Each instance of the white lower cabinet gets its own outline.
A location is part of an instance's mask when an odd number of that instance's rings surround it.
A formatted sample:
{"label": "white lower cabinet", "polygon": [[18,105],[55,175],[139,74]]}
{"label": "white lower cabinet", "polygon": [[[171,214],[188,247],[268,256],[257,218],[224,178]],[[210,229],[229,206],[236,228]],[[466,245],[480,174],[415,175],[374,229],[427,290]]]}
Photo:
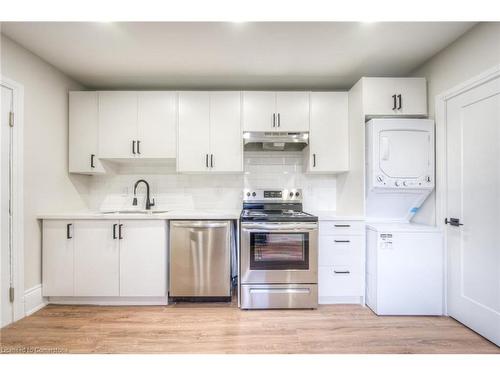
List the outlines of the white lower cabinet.
{"label": "white lower cabinet", "polygon": [[167,247],[167,240],[166,223],[162,220],[120,220],[121,228],[122,240],[120,240],[120,296],[167,296],[167,255],[166,251]]}
{"label": "white lower cabinet", "polygon": [[318,286],[319,304],[338,303],[359,303],[364,304],[365,294],[365,234],[364,223],[360,221],[341,221],[329,220],[320,222],[319,233]]}
{"label": "white lower cabinet", "polygon": [[75,259],[74,266],[75,296],[83,296],[90,297],[103,296],[107,297],[114,296],[119,296],[119,240],[113,238],[113,226],[118,225],[109,220],[81,220],[75,222]]}
{"label": "white lower cabinet", "polygon": [[47,297],[167,297],[167,226],[165,220],[43,220],[43,295]]}

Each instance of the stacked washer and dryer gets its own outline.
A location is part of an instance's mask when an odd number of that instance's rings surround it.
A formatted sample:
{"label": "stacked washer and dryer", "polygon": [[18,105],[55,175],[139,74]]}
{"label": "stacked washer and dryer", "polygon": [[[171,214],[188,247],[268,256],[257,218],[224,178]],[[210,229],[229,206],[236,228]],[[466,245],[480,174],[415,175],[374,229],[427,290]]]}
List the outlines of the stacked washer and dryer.
{"label": "stacked washer and dryer", "polygon": [[389,119],[372,119],[366,123],[366,206],[367,230],[366,303],[377,315],[443,315],[443,273],[444,261],[443,238],[441,230],[434,226],[415,224],[411,220],[434,189],[434,167],[435,163],[434,130],[434,121],[426,119],[410,119],[393,118]]}

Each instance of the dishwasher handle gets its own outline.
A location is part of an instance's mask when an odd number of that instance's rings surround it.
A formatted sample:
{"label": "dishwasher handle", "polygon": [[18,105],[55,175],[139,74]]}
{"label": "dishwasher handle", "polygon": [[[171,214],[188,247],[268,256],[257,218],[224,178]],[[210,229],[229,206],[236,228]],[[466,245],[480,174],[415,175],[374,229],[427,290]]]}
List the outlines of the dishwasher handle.
{"label": "dishwasher handle", "polygon": [[208,228],[206,229],[213,228],[223,228],[228,226],[230,222],[212,222],[206,221],[208,222],[173,222],[170,224],[174,227],[183,228]]}

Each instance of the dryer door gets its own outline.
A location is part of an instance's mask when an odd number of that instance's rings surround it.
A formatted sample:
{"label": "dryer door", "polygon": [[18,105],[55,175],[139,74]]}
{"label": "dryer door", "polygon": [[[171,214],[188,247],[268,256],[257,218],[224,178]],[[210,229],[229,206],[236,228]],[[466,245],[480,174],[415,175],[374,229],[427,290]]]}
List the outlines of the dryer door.
{"label": "dryer door", "polygon": [[379,161],[380,169],[387,177],[401,179],[416,179],[425,176],[428,172],[432,162],[432,138],[430,132],[423,130],[415,130],[395,129],[393,130],[383,130],[379,132]]}

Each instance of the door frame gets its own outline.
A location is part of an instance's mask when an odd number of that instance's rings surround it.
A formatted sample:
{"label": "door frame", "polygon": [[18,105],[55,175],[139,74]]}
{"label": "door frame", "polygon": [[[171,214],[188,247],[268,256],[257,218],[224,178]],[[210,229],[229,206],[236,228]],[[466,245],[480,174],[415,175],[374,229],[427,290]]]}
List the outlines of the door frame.
{"label": "door frame", "polygon": [[451,99],[459,95],[486,83],[496,78],[500,77],[500,65],[497,65],[472,78],[467,80],[436,96],[435,102],[436,140],[436,216],[437,226],[443,230],[445,258],[444,267],[444,314],[448,316],[448,273],[449,255],[447,249],[447,232],[445,228],[444,220],[446,216],[447,208],[447,137],[448,133],[447,116],[447,102]]}
{"label": "door frame", "polygon": [[12,209],[13,213],[12,230],[12,243],[14,295],[13,312],[13,322],[25,317],[24,294],[24,226],[23,188],[24,184],[23,173],[23,136],[24,114],[24,86],[17,82],[0,74],[0,84],[12,90],[13,94],[13,101],[14,123],[12,138],[13,139],[12,150],[12,174],[13,178],[12,185]]}

